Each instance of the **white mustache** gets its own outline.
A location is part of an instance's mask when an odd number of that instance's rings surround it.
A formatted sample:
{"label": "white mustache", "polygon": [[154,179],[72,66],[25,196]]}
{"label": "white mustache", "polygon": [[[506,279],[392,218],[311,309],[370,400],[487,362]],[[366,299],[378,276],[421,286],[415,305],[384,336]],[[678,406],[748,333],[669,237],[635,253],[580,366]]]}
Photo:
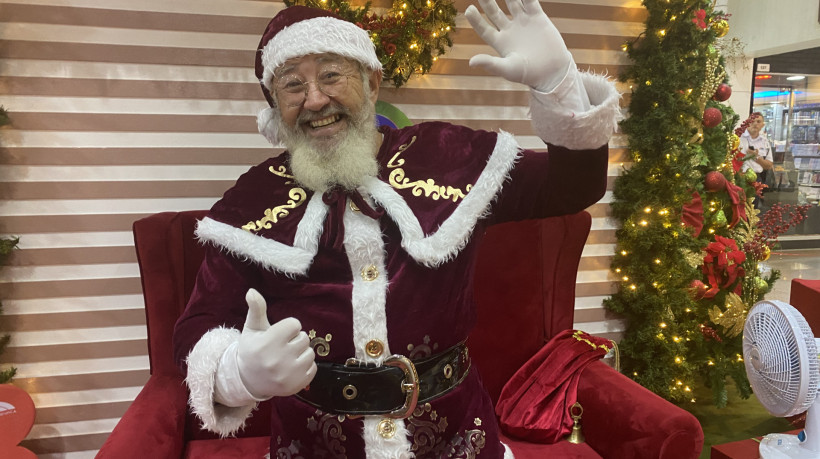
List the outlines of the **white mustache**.
{"label": "white mustache", "polygon": [[300,124],[306,123],[338,114],[350,117],[352,116],[351,111],[346,107],[334,101],[331,104],[323,108],[317,112],[305,111],[301,112],[297,118],[297,123]]}

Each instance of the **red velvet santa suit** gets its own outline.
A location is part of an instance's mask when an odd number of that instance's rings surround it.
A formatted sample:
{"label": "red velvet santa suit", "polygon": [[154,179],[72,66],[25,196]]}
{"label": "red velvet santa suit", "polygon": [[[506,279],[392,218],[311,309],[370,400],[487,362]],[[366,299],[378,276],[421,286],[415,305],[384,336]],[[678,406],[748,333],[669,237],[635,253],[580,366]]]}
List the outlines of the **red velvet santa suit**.
{"label": "red velvet santa suit", "polygon": [[[356,201],[342,193],[320,195],[301,188],[289,173],[286,154],[250,169],[198,225],[197,236],[209,246],[189,306],[177,325],[175,336],[176,358],[187,372],[192,406],[206,427],[227,436],[238,429],[254,406],[231,408],[213,403],[213,377],[220,355],[239,335],[248,310],[244,297],[249,288],[255,288],[266,298],[270,323],[295,316],[313,339],[317,362],[343,363],[350,357],[378,364],[393,353],[414,359],[437,354],[465,340],[474,324],[473,269],[478,245],[487,226],[500,222],[575,213],[600,200],[606,188],[607,147],[575,151],[550,144],[548,154],[521,150],[510,134],[478,131],[445,123],[426,123],[397,130],[386,130],[377,158],[381,172],[361,186]],[[388,439],[378,434],[379,415],[355,419],[324,413],[294,397],[275,397],[272,416],[271,457],[408,457],[407,450],[417,457],[499,458],[503,456],[494,409],[474,366],[460,385],[446,395],[419,406],[410,418],[394,421],[398,432]],[[607,91],[607,127],[611,131],[618,96]],[[378,357],[364,352],[370,341],[379,340],[385,348]]]}

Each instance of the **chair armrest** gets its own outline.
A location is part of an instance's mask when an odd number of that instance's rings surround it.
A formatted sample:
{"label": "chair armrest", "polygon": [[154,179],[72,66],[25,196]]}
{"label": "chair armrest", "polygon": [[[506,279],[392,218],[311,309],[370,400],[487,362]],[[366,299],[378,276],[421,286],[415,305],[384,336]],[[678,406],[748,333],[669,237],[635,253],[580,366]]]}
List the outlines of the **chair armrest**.
{"label": "chair armrest", "polygon": [[105,442],[96,457],[115,459],[130,457],[137,458],[181,458],[185,443],[185,425],[187,405],[187,392],[182,376],[152,375]]}
{"label": "chair armrest", "polygon": [[596,361],[589,365],[581,375],[578,388],[578,401],[583,406],[582,427],[587,443],[603,457],[622,458],[653,458],[670,459],[699,458],[704,440],[702,429],[697,419],[690,413],[655,394],[600,361]]}

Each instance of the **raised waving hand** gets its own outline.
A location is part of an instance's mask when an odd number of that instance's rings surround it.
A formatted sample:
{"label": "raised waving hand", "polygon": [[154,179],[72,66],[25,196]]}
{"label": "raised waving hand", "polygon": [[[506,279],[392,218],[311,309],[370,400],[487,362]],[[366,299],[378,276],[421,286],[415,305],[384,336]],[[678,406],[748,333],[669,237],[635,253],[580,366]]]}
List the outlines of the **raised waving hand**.
{"label": "raised waving hand", "polygon": [[508,80],[521,83],[543,92],[550,92],[560,83],[574,65],[572,58],[559,32],[544,12],[537,0],[505,0],[512,17],[509,17],[501,10],[495,0],[478,0],[486,16],[486,20],[474,5],[470,5],[465,12],[465,16],[479,36],[497,51],[500,57],[481,54],[472,57],[469,63]]}

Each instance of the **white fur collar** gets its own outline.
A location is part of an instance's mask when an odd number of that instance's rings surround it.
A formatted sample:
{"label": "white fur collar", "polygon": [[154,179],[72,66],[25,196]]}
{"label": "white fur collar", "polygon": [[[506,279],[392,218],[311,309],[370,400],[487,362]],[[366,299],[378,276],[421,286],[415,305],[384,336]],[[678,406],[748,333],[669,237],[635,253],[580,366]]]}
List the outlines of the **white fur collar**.
{"label": "white fur collar", "polygon": [[[397,224],[402,234],[402,246],[415,260],[427,266],[438,266],[453,258],[468,243],[476,223],[485,213],[507,179],[520,150],[513,136],[503,131],[498,134],[494,150],[474,186],[454,211],[433,234],[425,236],[418,219],[404,199],[388,184],[376,178],[369,179],[360,190],[363,194],[372,196],[377,203],[382,206]],[[298,226],[294,242],[292,246],[256,235],[206,217],[197,226],[196,234],[199,239],[213,244],[243,259],[253,260],[267,269],[291,276],[306,274],[317,252],[328,207],[317,192],[309,201],[305,214]]]}

